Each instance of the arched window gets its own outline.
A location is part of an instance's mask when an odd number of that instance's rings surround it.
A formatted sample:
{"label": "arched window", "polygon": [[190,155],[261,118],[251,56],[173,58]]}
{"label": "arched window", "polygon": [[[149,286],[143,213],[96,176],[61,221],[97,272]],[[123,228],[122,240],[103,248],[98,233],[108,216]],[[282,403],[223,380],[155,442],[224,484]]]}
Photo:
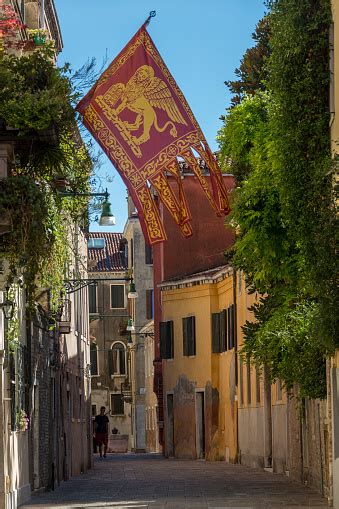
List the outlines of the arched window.
{"label": "arched window", "polygon": [[109,355],[108,359],[109,367],[109,375],[126,375],[126,352],[125,347],[122,343],[118,342],[119,343],[114,343],[111,349],[108,353]]}
{"label": "arched window", "polygon": [[90,346],[90,357],[91,371],[91,375],[98,375],[98,364],[97,345],[96,345],[92,343]]}

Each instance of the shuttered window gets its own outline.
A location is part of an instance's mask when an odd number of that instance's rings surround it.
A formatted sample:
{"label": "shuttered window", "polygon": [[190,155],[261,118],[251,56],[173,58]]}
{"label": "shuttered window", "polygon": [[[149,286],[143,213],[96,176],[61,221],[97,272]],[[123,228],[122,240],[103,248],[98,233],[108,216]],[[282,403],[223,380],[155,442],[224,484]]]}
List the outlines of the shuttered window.
{"label": "shuttered window", "polygon": [[231,349],[235,347],[235,325],[234,321],[235,317],[234,309],[234,305],[232,305],[227,309],[227,313],[228,333],[228,349]]}
{"label": "shuttered window", "polygon": [[227,325],[226,327],[227,321],[227,315],[226,310],[222,310],[219,315],[220,315],[220,352],[223,352],[227,350]]}
{"label": "shuttered window", "polygon": [[97,313],[97,286],[95,285],[89,285],[88,288],[88,295],[89,309],[89,313]]}
{"label": "shuttered window", "polygon": [[124,308],[125,306],[125,286],[123,285],[111,285],[111,308]]}
{"label": "shuttered window", "polygon": [[196,341],[195,320],[195,316],[183,318],[183,356],[192,356],[196,355]]}
{"label": "shuttered window", "polygon": [[212,321],[212,353],[219,353],[224,352],[231,349],[235,347],[235,342],[234,305],[232,305],[218,313],[212,313],[211,317]]}
{"label": "shuttered window", "polygon": [[220,314],[218,313],[212,313],[211,317],[212,321],[212,353],[220,353]]}
{"label": "shuttered window", "polygon": [[167,321],[165,322],[160,322],[160,354],[162,359],[170,359],[174,358],[174,348],[173,325],[173,321]]}
{"label": "shuttered window", "polygon": [[118,394],[111,394],[111,414],[114,415],[124,415],[124,399],[123,401],[122,396],[119,392]]}
{"label": "shuttered window", "polygon": [[148,266],[149,265],[153,264],[153,248],[147,244],[145,244],[145,262]]}
{"label": "shuttered window", "polygon": [[95,344],[91,344],[90,349],[90,357],[91,371],[91,375],[98,375],[98,364],[97,347]]}
{"label": "shuttered window", "polygon": [[154,315],[154,294],[153,289],[148,289],[150,290],[146,290],[146,319],[150,319],[149,320],[153,319]]}

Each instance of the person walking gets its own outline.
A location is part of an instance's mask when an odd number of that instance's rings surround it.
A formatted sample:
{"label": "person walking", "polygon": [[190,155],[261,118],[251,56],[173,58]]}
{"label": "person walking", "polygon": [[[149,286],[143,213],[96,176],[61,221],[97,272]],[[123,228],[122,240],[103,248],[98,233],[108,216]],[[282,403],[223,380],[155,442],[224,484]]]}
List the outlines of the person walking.
{"label": "person walking", "polygon": [[[99,450],[100,457],[106,458],[107,449],[108,443],[108,429],[109,419],[105,413],[105,406],[100,407],[100,413],[95,417],[94,424],[94,432],[96,444],[98,446]],[[102,445],[104,448],[102,455]]]}

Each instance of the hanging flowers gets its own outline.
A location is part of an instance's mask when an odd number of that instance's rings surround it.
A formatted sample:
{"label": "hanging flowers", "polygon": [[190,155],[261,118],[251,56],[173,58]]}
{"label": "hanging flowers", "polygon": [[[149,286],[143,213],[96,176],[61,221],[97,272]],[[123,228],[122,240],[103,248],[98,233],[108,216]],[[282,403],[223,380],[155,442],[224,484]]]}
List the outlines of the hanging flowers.
{"label": "hanging flowers", "polygon": [[24,431],[28,430],[29,426],[29,418],[25,411],[22,409],[18,408],[16,414],[16,427],[17,431]]}
{"label": "hanging flowers", "polygon": [[0,57],[6,51],[10,48],[14,48],[19,49],[23,47],[27,42],[19,39],[20,31],[25,29],[26,25],[22,23],[22,22],[18,14],[11,5],[6,4],[2,4],[0,7]]}

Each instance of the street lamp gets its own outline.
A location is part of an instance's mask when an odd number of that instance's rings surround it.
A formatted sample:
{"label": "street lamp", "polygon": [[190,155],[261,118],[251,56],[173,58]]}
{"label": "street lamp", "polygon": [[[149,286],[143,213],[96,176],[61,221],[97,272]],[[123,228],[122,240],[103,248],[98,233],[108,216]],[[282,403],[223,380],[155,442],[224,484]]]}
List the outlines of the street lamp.
{"label": "street lamp", "polygon": [[0,309],[2,309],[5,319],[9,320],[13,318],[15,303],[12,301],[8,299],[8,292],[9,288],[7,286],[6,289],[6,294],[4,302],[0,303]]}
{"label": "street lamp", "polygon": [[134,279],[131,279],[129,289],[128,298],[130,299],[134,299],[138,298],[138,292],[136,290],[135,284],[133,280]]}
{"label": "street lamp", "polygon": [[64,197],[80,196],[97,197],[104,197],[104,200],[102,204],[102,210],[99,222],[100,226],[115,226],[116,222],[115,218],[111,210],[111,203],[108,201],[109,195],[107,187],[105,193],[82,193],[71,191],[66,190],[58,191],[59,196]]}

